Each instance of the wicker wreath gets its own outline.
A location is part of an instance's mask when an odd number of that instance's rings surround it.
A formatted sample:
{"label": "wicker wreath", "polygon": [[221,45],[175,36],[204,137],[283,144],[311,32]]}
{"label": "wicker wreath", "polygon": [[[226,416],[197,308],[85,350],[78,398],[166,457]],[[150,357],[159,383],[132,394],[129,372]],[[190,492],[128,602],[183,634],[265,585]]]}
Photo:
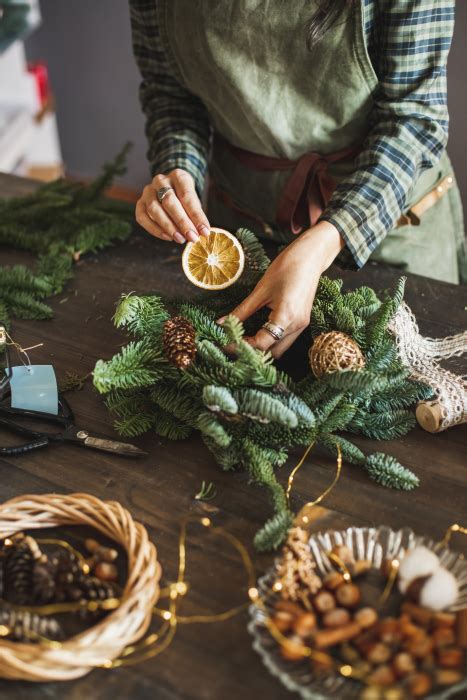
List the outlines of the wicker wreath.
{"label": "wicker wreath", "polygon": [[102,501],[90,495],[78,493],[67,495],[52,494],[40,495],[24,495],[8,501],[0,506],[0,538],[5,538],[20,531],[68,525],[84,525],[92,527],[122,546],[125,550],[128,558],[128,576],[121,597],[121,604],[98,623],[79,634],[66,640],[57,648],[39,644],[12,642],[4,639],[0,640],[0,678],[33,681],[63,681],[81,677],[96,667],[108,666],[111,661],[118,657],[126,646],[135,642],[145,634],[151,621],[153,608],[159,597],[159,583],[161,572],[156,549],[143,525],[134,521],[130,513],[116,501]]}

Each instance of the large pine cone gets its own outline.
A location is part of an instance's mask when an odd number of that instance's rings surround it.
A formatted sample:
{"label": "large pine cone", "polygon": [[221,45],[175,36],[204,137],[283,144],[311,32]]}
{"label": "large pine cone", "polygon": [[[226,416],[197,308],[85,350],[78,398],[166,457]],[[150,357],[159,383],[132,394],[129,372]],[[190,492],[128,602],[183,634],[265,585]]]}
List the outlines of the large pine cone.
{"label": "large pine cone", "polygon": [[3,598],[8,601],[17,605],[24,605],[31,602],[32,596],[33,568],[34,570],[35,559],[27,538],[14,540],[12,544],[5,548],[5,553],[3,565]]}
{"label": "large pine cone", "polygon": [[170,363],[181,369],[187,368],[193,361],[196,354],[196,348],[195,341],[196,333],[193,325],[189,320],[179,316],[170,319],[165,322],[164,327],[163,340],[165,353]]}

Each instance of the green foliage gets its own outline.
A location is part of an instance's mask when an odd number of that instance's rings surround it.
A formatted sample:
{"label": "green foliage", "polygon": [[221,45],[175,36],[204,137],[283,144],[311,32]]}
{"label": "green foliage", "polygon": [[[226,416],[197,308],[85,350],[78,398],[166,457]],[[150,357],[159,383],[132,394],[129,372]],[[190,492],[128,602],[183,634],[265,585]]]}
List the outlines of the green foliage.
{"label": "green foliage", "polygon": [[[192,429],[197,430],[218,464],[224,470],[243,468],[253,483],[263,486],[269,495],[274,513],[255,536],[255,546],[261,550],[275,548],[282,542],[293,520],[283,487],[276,478],[276,470],[287,461],[289,449],[308,446],[316,441],[336,456],[338,444],[345,460],[366,470],[372,479],[382,485],[409,490],[418,484],[418,479],[391,457],[377,453],[367,458],[362,450],[337,432],[356,432],[375,439],[390,439],[405,434],[414,424],[413,414],[408,409],[419,400],[429,396],[430,390],[422,384],[410,381],[397,356],[395,344],[388,330],[388,323],[403,296],[404,280],[400,281],[392,294],[386,293],[381,301],[368,286],[342,293],[342,282],[323,277],[319,283],[310,326],[312,336],[325,331],[340,330],[350,335],[360,346],[365,355],[366,367],[359,371],[343,371],[316,379],[310,373],[297,382],[278,370],[271,355],[253,348],[244,338],[245,330],[239,319],[229,314],[237,295],[245,296],[267,266],[268,260],[260,244],[250,232],[243,230],[237,233],[246,251],[246,269],[236,286],[208,298],[208,304],[183,303],[165,304],[158,296],[123,295],[117,307],[114,319],[116,327],[128,329],[136,338],[109,362],[98,361],[94,373],[95,387],[107,396],[107,404],[118,418],[117,428],[128,435],[136,435],[148,428],[169,439],[185,439]],[[182,370],[171,366],[164,356],[163,327],[168,317],[176,315],[189,319],[196,330],[196,356],[192,364]],[[263,317],[252,318],[252,327],[257,327]],[[219,316],[226,316],[223,325],[216,323]],[[34,282],[24,277],[24,284],[34,286]]]}
{"label": "green foliage", "polygon": [[111,208],[101,198],[114,177],[124,173],[128,144],[113,162],[106,164],[101,175],[92,183],[85,185],[58,180],[44,185],[32,194],[0,201],[0,246],[28,251],[35,256],[35,265],[32,269],[19,265],[9,268],[0,265],[0,300],[5,318],[12,316],[31,319],[43,319],[52,317],[52,310],[42,301],[47,297],[61,292],[72,275],[73,262],[86,253],[95,252],[127,238],[131,230],[129,213],[122,208]]}
{"label": "green foliage", "polygon": [[365,466],[370,477],[378,483],[390,488],[410,491],[419,485],[419,478],[408,469],[402,466],[394,457],[381,453],[375,453],[367,457]]}

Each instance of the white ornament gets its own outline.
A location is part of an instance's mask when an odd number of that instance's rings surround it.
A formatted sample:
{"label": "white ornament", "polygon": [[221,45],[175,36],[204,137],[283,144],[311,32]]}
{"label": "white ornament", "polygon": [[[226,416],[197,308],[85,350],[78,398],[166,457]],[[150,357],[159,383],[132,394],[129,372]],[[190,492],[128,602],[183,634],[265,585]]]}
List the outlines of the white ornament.
{"label": "white ornament", "polygon": [[453,574],[443,567],[439,567],[425,583],[421,589],[419,601],[421,606],[438,611],[443,610],[452,606],[456,602],[459,593],[457,581]]}
{"label": "white ornament", "polygon": [[418,546],[408,552],[404,557],[401,562],[399,570],[398,583],[399,590],[404,594],[412,581],[417,578],[429,576],[435,572],[440,566],[439,559],[435,553],[429,549],[423,546]]}

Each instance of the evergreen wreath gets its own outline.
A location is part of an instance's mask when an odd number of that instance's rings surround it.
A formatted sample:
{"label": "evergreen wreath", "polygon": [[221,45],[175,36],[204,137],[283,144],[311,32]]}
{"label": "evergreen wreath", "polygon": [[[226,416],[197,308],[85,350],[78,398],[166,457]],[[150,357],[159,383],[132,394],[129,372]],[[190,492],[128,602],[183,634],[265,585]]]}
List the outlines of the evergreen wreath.
{"label": "evergreen wreath", "polygon": [[[280,545],[293,519],[283,488],[276,479],[275,469],[285,463],[290,449],[316,441],[335,455],[339,444],[344,459],[363,468],[374,481],[387,487],[410,490],[418,485],[419,479],[394,458],[380,452],[367,456],[349,440],[336,434],[341,431],[357,433],[377,440],[397,438],[407,433],[416,424],[411,405],[432,395],[425,384],[411,381],[397,356],[396,346],[387,326],[403,298],[405,279],[401,278],[392,293],[385,293],[381,301],[371,288],[365,286],[344,294],[341,289],[342,281],[322,277],[316,295],[310,327],[311,337],[333,330],[344,332],[357,342],[365,357],[365,367],[357,371],[346,370],[316,378],[310,372],[298,382],[276,368],[270,354],[254,349],[245,341],[243,323],[229,315],[221,327],[215,320],[252,289],[270,263],[262,246],[250,231],[241,228],[236,234],[246,253],[246,268],[237,285],[210,297],[209,306],[197,303],[171,302],[167,306],[159,296],[124,295],[118,304],[114,319],[116,327],[128,330],[134,339],[109,361],[98,360],[94,370],[94,384],[99,392],[106,395],[106,406],[117,416],[116,427],[120,434],[131,438],[153,429],[158,435],[174,440],[185,439],[193,429],[200,431],[203,440],[223,470],[233,470],[243,466],[252,481],[269,488],[275,513],[256,534],[254,542],[258,550],[270,550]],[[227,344],[235,344],[235,358],[229,357],[222,351]]]}
{"label": "evergreen wreath", "polygon": [[29,195],[0,200],[0,246],[29,251],[37,258],[34,270],[22,265],[0,266],[0,321],[8,323],[10,316],[27,319],[46,319],[53,315],[52,309],[43,300],[47,297],[61,292],[65,284],[72,276],[72,266],[83,254],[100,250],[128,237],[132,228],[131,219],[126,208],[119,203],[104,199],[103,195],[116,176],[122,175],[126,170],[125,161],[130,144],[126,144],[114,160],[104,165],[101,174],[88,185],[59,179],[41,186],[38,190]]}

